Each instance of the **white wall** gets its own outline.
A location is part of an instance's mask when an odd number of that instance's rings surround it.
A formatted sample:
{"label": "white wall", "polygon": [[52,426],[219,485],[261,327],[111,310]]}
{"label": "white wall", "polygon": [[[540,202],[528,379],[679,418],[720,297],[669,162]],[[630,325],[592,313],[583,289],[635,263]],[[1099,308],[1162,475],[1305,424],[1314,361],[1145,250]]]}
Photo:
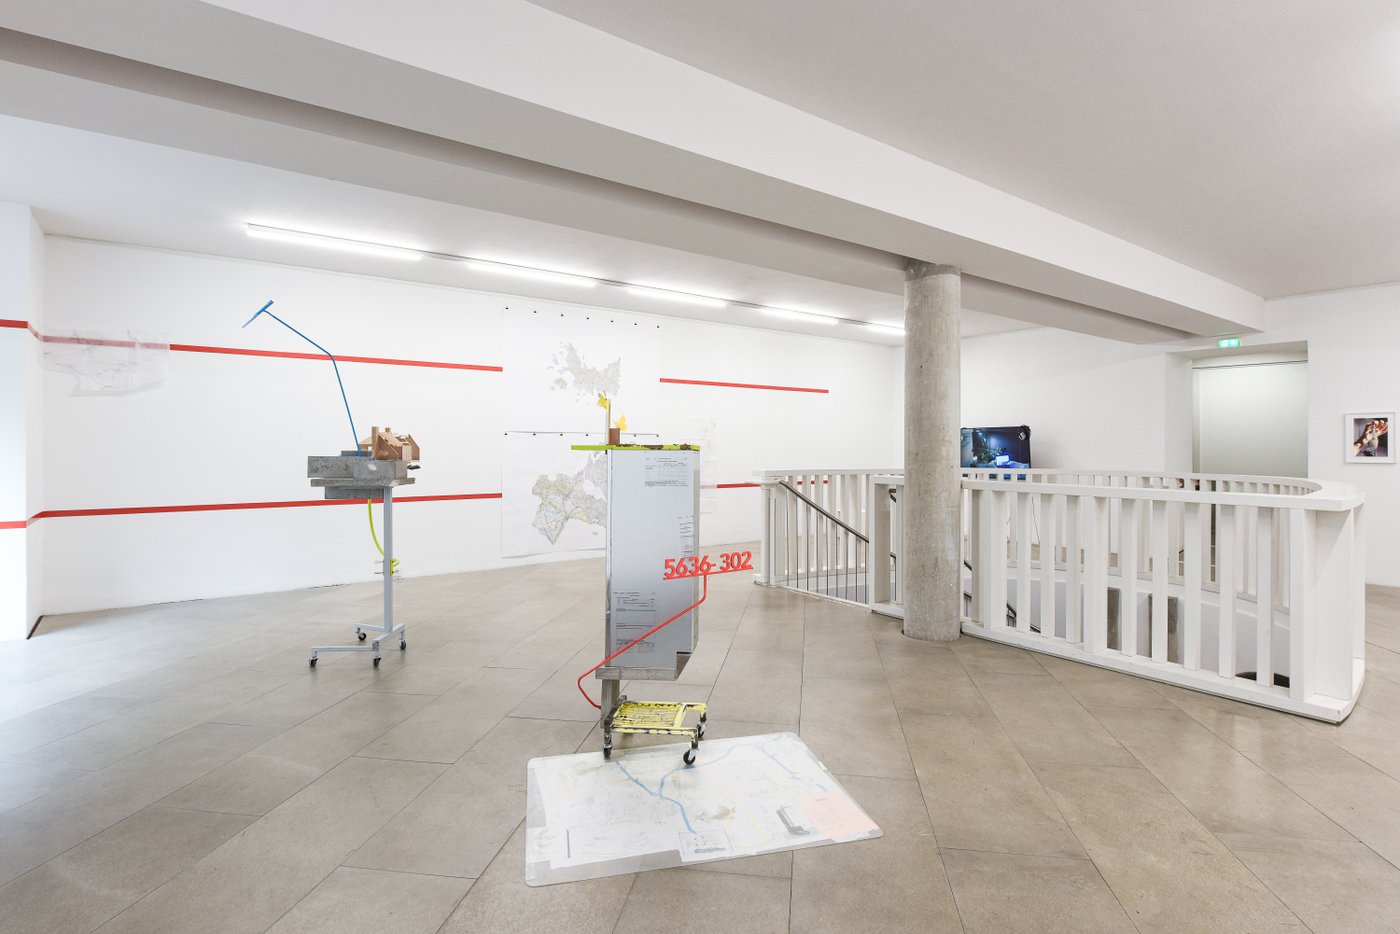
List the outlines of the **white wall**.
{"label": "white wall", "polygon": [[1291,476],[1304,477],[1308,472],[1308,428],[1309,414],[1307,364],[1302,362],[1260,363],[1196,368],[1195,373],[1197,470],[1204,473]]}
{"label": "white wall", "polygon": [[1308,347],[1309,475],[1352,483],[1367,494],[1367,581],[1400,587],[1400,464],[1344,464],[1344,414],[1351,412],[1400,410],[1400,372],[1394,360],[1400,341],[1400,283],[1272,300],[1267,305],[1268,336],[1283,341],[1306,339]]}
{"label": "white wall", "polygon": [[[1213,342],[1197,341],[1163,345],[1128,345],[1043,328],[967,339],[963,348],[963,425],[1031,424],[1032,454],[1037,465],[1124,469],[1188,470],[1191,466],[1189,355],[1212,349]],[[1400,585],[1400,465],[1346,464],[1343,460],[1343,414],[1364,410],[1400,411],[1400,374],[1391,359],[1400,343],[1400,283],[1268,301],[1265,332],[1246,336],[1244,350],[1305,342],[1307,358],[1307,476],[1351,483],[1367,495],[1367,580],[1373,584]]]}
{"label": "white wall", "polygon": [[1080,467],[1100,469],[1161,470],[1179,456],[1175,442],[1182,433],[1180,412],[1186,412],[1186,460],[1181,469],[1189,469],[1190,384],[1187,370],[1184,399],[1167,392],[1168,384],[1181,387],[1181,362],[1167,357],[1158,346],[1131,345],[1053,329],[1041,328],[967,338],[962,347],[962,425],[966,427],[1028,424],[1032,428],[1031,459],[1036,467]]}
{"label": "white wall", "polygon": [[[0,641],[24,638],[41,609],[41,530],[25,523],[38,509],[42,479],[42,400],[39,383],[37,343],[23,326],[0,327]],[[0,318],[10,323],[36,323],[40,315],[43,244],[42,235],[28,206],[0,202]]]}
{"label": "white wall", "polygon": [[[305,455],[342,449],[348,430],[330,366],[316,361],[175,352],[170,356],[171,378],[161,386],[125,394],[80,393],[70,375],[46,373],[45,510],[292,501],[318,499],[305,478]],[[239,328],[268,298],[275,311],[337,354],[501,365],[502,312],[508,307],[546,307],[528,299],[247,262],[51,238],[47,244],[47,320],[49,328],[112,327],[165,331],[173,343],[302,352],[309,349],[272,321]],[[860,467],[898,462],[900,430],[898,348],[658,317],[663,376],[830,388],[823,394],[657,385],[670,424],[634,428],[673,433],[687,416],[718,419],[721,482],[748,482],[753,471],[780,463]],[[45,613],[374,579],[363,507],[331,506],[45,519]],[[374,423],[412,431],[425,450],[412,495],[497,492],[501,489],[502,377],[497,373],[345,363],[341,367],[362,434]],[[499,552],[500,501],[404,503],[395,512],[396,549],[408,576],[506,565]],[[720,490],[718,512],[701,518],[703,544],[757,538],[757,489]]]}

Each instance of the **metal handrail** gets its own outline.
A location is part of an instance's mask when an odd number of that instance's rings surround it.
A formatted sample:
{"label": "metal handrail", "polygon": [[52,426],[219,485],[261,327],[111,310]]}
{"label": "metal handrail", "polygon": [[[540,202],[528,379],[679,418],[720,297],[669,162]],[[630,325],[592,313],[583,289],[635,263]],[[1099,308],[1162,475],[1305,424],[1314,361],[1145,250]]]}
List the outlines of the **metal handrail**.
{"label": "metal handrail", "polygon": [[835,523],[847,532],[868,545],[870,540],[867,536],[859,532],[800,492],[787,482],[780,480],[779,484],[828,519]]}

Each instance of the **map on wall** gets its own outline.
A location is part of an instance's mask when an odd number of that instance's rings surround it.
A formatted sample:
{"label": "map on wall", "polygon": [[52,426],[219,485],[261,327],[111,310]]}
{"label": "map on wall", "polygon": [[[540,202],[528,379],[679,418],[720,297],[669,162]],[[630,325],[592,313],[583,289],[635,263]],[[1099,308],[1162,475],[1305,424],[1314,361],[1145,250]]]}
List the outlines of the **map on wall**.
{"label": "map on wall", "polygon": [[[502,468],[502,555],[515,556],[603,548],[606,517],[606,473],[603,453],[570,451],[571,445],[604,443],[607,413],[599,404],[600,396],[610,401],[613,420],[626,417],[629,432],[657,433],[654,403],[656,382],[656,322],[613,312],[563,306],[506,310],[504,338],[505,360],[504,425]],[[655,437],[627,435],[628,440],[656,441]]]}
{"label": "map on wall", "polygon": [[569,449],[581,440],[576,434],[506,434],[503,452],[502,552],[505,557],[603,547],[606,522],[606,464],[602,452],[577,452]]}

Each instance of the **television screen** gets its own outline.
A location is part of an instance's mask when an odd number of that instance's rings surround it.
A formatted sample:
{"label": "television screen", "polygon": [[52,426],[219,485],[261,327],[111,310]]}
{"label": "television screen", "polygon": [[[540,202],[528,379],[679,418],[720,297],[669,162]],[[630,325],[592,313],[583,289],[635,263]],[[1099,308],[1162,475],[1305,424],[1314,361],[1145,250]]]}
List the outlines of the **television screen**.
{"label": "television screen", "polygon": [[1032,467],[1030,451],[1030,428],[1025,425],[1016,426],[961,428],[961,466],[965,468],[1028,468]]}

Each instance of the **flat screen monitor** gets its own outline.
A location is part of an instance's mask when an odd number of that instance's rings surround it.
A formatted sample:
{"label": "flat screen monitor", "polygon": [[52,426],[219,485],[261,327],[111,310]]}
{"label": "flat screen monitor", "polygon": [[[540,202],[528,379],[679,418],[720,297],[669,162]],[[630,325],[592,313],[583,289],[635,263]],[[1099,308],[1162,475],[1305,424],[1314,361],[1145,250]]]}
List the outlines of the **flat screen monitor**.
{"label": "flat screen monitor", "polygon": [[1026,425],[1014,426],[961,428],[961,467],[966,468],[1028,468],[1032,466],[1030,448],[1030,428]]}

